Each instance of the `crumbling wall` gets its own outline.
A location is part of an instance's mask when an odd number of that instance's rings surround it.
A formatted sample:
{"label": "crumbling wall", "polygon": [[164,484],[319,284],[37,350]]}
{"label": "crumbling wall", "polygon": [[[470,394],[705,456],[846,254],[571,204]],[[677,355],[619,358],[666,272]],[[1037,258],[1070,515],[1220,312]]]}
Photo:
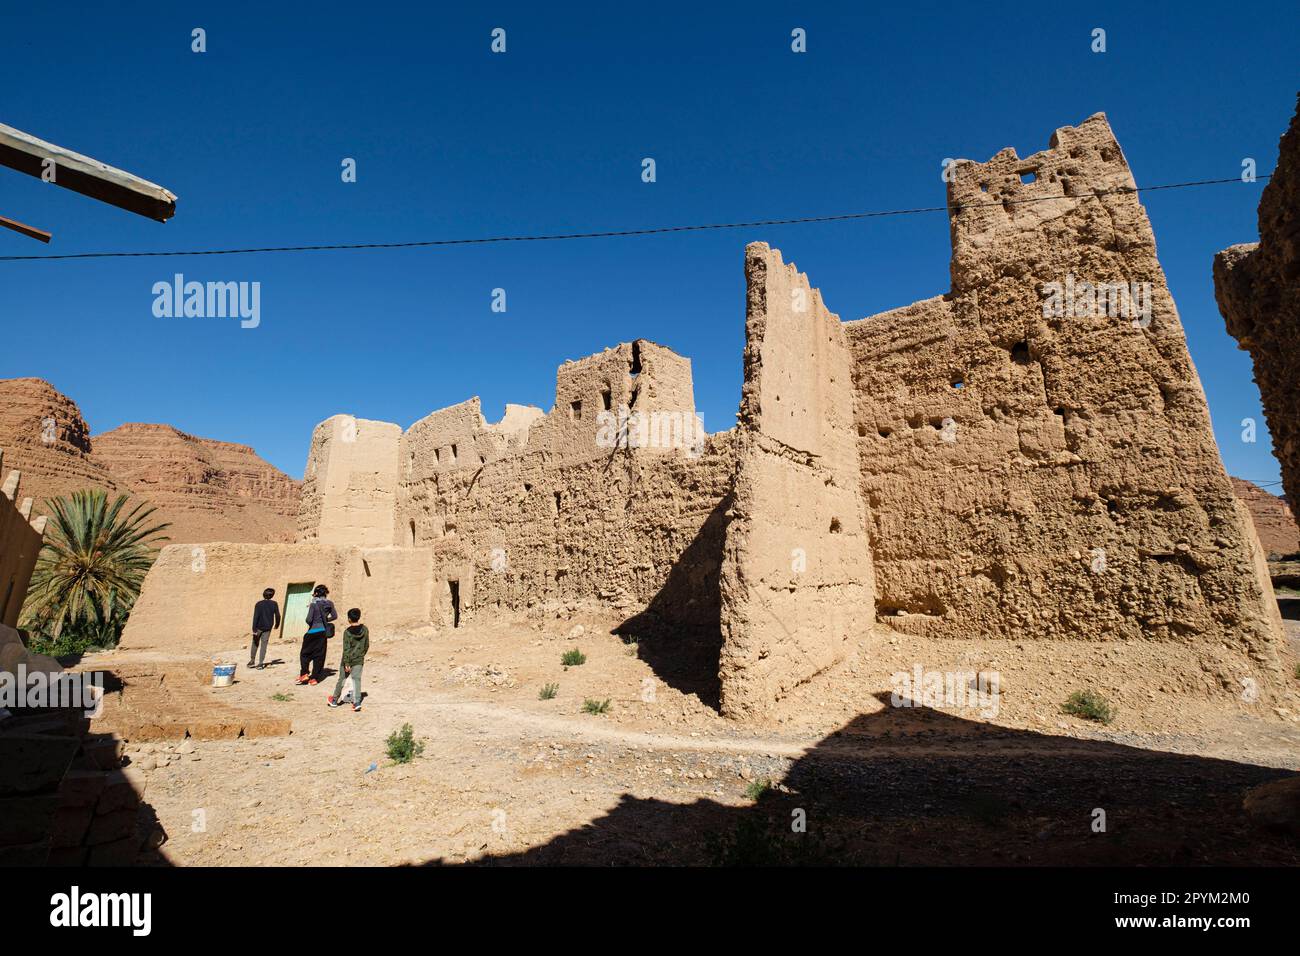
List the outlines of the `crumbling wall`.
{"label": "crumbling wall", "polygon": [[399,447],[402,431],[396,424],[358,419],[348,415],[335,415],[314,428],[302,489],[302,502],[299,515],[299,541],[345,546],[386,546],[394,543],[394,513],[399,472]]}
{"label": "crumbling wall", "polygon": [[880,617],[899,630],[937,636],[1225,641],[1260,661],[1274,663],[1280,623],[1254,530],[1233,492],[1213,439],[1206,403],[1129,169],[1104,117],[1098,113],[1077,127],[1057,130],[1048,149],[1023,159],[1007,148],[985,163],[957,162],[949,189],[952,288],[949,294],[849,324],[863,493],[869,505]]}
{"label": "crumbling wall", "polygon": [[487,607],[521,610],[594,600],[634,614],[629,630],[675,627],[718,632],[718,601],[716,585],[721,545],[719,506],[728,492],[731,467],[728,436],[706,438],[695,410],[689,361],[654,343],[639,339],[559,367],[554,405],[550,412],[510,405],[501,423],[485,423],[477,399],[432,413],[405,432],[399,456],[403,464],[396,520],[398,543],[435,546],[434,611],[448,620],[449,581],[457,581],[462,616]]}
{"label": "crumbling wall", "polygon": [[744,383],[736,441],[736,472],[721,581],[723,642],[720,673],[723,713],[742,718],[760,713],[792,688],[844,657],[852,636],[869,629],[874,617],[874,585],[855,442],[850,358],[839,317],[830,312],[805,277],[762,242],[746,247],[747,308]]}
{"label": "crumbling wall", "polygon": [[[0,625],[17,626],[20,613],[43,541],[47,516],[31,517],[33,502],[31,498],[18,499],[21,474],[16,470],[9,473],[0,489]],[[0,475],[4,475],[3,464],[3,450],[0,448]]]}
{"label": "crumbling wall", "polygon": [[1284,494],[1292,504],[1300,500],[1300,97],[1297,112],[1280,143],[1278,160],[1271,178],[1263,190],[1258,212],[1259,243],[1233,246],[1217,254],[1213,268],[1217,302],[1227,324],[1227,330],[1251,356],[1274,452],[1281,465]]}

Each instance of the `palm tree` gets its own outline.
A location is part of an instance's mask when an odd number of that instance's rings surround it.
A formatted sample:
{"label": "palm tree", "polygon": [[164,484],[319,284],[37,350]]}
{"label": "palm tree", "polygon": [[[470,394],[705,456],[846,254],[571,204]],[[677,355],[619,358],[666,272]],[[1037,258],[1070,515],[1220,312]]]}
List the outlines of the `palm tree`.
{"label": "palm tree", "polygon": [[111,504],[103,490],[88,490],[46,501],[50,518],[43,546],[34,569],[24,608],[24,626],[57,642],[65,629],[98,646],[115,643],[157,552],[154,544],[168,539],[160,534],[169,524],[147,525],[154,508],[140,503],[124,514],[128,498],[120,494]]}

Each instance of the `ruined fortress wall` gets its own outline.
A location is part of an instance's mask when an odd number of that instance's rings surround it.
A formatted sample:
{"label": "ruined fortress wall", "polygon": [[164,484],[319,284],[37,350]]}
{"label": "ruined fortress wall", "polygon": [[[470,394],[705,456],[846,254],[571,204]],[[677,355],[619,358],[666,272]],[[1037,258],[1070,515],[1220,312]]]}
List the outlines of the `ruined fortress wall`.
{"label": "ruined fortress wall", "polygon": [[[399,456],[405,472],[399,487],[396,525],[399,543],[435,546],[434,610],[447,619],[450,581],[456,581],[463,615],[488,607],[517,609],[594,599],[638,613],[629,629],[674,626],[716,630],[718,601],[716,586],[725,498],[730,478],[729,437],[684,433],[680,423],[696,424],[689,362],[661,346],[640,339],[559,367],[552,412],[510,405],[501,423],[485,423],[477,399],[436,412],[416,423],[403,437]],[[651,412],[665,413],[655,424],[669,423],[658,433],[650,431]]]}
{"label": "ruined fortress wall", "polygon": [[303,484],[299,521],[299,541],[345,546],[387,546],[394,543],[394,513],[399,473],[399,448],[401,429],[396,424],[359,419],[346,415],[335,415],[314,428]]}
{"label": "ruined fortress wall", "polygon": [[1251,356],[1274,451],[1281,465],[1284,493],[1291,503],[1300,501],[1300,283],[1300,99],[1297,112],[1280,143],[1277,165],[1261,196],[1258,214],[1259,243],[1229,247],[1216,255],[1213,268],[1217,300],[1229,332]]}
{"label": "ruined fortress wall", "polygon": [[[630,632],[673,625],[717,630],[717,574],[721,544],[722,503],[730,483],[731,461],[725,435],[697,458],[617,449],[598,460],[551,466],[543,454],[524,455],[483,466],[481,474],[459,474],[412,489],[411,509],[443,513],[454,538],[440,541],[448,564],[454,554],[461,570],[460,591],[464,613],[490,607],[523,610],[532,607],[593,600],[640,613]],[[464,567],[473,569],[466,584]]]}
{"label": "ruined fortress wall", "polygon": [[841,323],[802,274],[762,242],[746,247],[747,310],[744,382],[736,444],[734,499],[727,531],[721,586],[723,642],[720,671],[723,713],[740,717],[757,715],[789,690],[844,657],[851,637],[870,627],[874,616],[874,584],[855,442],[850,357]]}
{"label": "ruined fortress wall", "polygon": [[[1049,149],[1021,159],[1008,148],[986,163],[959,162],[949,189],[952,292],[845,326],[851,343],[863,492],[869,506],[881,618],[900,630],[937,636],[1228,641],[1259,659],[1272,662],[1280,625],[1253,528],[1233,493],[1212,436],[1208,410],[1155,249],[1154,238],[1126,161],[1103,115],[1055,133]],[[1085,284],[1140,285],[1126,312],[1121,297],[1090,305]]]}
{"label": "ruined fortress wall", "polygon": [[[19,498],[21,474],[15,469],[6,476],[0,489],[0,625],[16,627],[34,567],[42,545],[46,516],[31,517],[33,500]],[[0,450],[0,475],[4,475],[3,450]]]}
{"label": "ruined fortress wall", "polygon": [[[429,622],[433,553],[428,549],[334,547],[314,544],[218,544],[174,545],[164,547],[147,575],[140,596],[128,620],[121,644],[132,649],[148,648],[201,656],[230,651],[251,640],[252,609],[265,587],[274,587],[283,614],[289,584],[326,584],[342,619],[348,607],[361,606],[365,621],[373,630]],[[289,644],[274,652],[296,663],[297,639],[306,626],[297,620],[286,622],[286,633],[293,634]],[[280,642],[283,636],[277,631],[272,643]]]}

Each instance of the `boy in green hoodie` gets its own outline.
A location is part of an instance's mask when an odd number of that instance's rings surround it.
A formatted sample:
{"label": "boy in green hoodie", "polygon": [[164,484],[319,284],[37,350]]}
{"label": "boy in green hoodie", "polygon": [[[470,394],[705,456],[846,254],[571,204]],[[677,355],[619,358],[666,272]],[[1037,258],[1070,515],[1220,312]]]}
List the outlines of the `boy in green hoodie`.
{"label": "boy in green hoodie", "polygon": [[352,683],[352,712],[359,712],[361,708],[361,680],[365,656],[368,651],[369,643],[368,630],[366,626],[360,623],[361,611],[357,608],[352,608],[346,613],[350,625],[344,630],[343,639],[342,661],[333,695],[328,698],[328,706],[339,707],[345,678],[350,676]]}

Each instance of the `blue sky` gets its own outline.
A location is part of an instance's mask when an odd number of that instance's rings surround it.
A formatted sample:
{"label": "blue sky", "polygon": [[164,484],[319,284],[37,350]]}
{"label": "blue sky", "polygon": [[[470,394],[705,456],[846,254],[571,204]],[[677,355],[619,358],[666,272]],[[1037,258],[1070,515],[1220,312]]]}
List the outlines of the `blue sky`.
{"label": "blue sky", "polygon": [[[0,9],[0,121],[164,184],[180,196],[176,218],[163,226],[0,168],[0,214],[54,231],[51,247],[2,231],[0,255],[402,240],[627,228],[942,205],[942,158],[986,159],[1008,144],[1025,156],[1046,146],[1054,129],[1106,111],[1140,185],[1237,176],[1244,156],[1268,172],[1295,104],[1297,31],[1294,5],[1086,3],[1056,12],[1051,4],[676,4],[576,6],[486,3],[455,11],[432,4],[157,3],[53,5],[5,3]],[[509,401],[551,406],[557,364],[641,336],[693,358],[697,403],[711,432],[733,424],[742,373],[744,243],[765,239],[806,272],[843,319],[859,318],[948,290],[947,217],[931,215],[633,238],[398,251],[0,264],[0,377],[42,376],[77,401],[96,434],[127,421],[162,421],[203,436],[247,443],[288,474],[301,475],[312,425],[337,411],[408,425],[429,411],[479,394],[489,420]],[[1259,183],[1159,192],[1143,196],[1230,473],[1266,482],[1278,480],[1248,356],[1227,335],[1214,302],[1210,265],[1217,249],[1255,239]],[[261,282],[261,326],[242,330],[235,319],[156,319],[151,287],[178,272],[193,280]],[[1242,418],[1258,419],[1258,442],[1241,442]],[[808,53],[791,53],[790,31],[806,29]],[[490,31],[506,29],[507,53],[490,53]],[[191,53],[192,28],[207,30],[207,53]],[[342,158],[357,159],[357,183],[341,182]],[[642,158],[656,159],[657,183],[641,182]],[[1107,30],[1107,52],[1090,52],[1093,28]],[[489,308],[496,287],[507,293],[507,313]]]}

